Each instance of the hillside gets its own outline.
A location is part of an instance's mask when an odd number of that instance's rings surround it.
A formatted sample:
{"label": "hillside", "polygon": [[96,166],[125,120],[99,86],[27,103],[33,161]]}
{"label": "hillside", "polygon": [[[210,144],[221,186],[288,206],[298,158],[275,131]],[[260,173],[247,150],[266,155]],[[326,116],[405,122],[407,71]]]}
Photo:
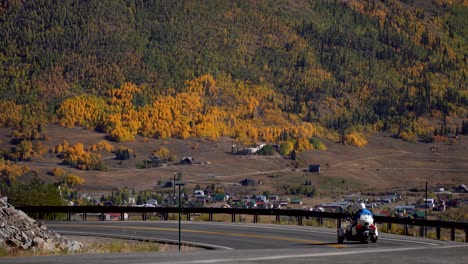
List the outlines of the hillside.
{"label": "hillside", "polygon": [[[259,1],[165,1],[122,0],[58,1],[3,1],[0,5],[0,122],[1,131],[0,168],[0,191],[13,195],[13,203],[63,204],[63,197],[77,201],[80,188],[88,192],[105,193],[127,187],[143,191],[139,195],[148,198],[157,182],[163,182],[176,172],[184,171],[190,186],[216,184],[236,192],[239,181],[251,176],[265,183],[256,192],[271,190],[286,193],[297,187],[306,194],[316,190],[302,184],[310,175],[303,173],[308,164],[322,164],[324,173],[314,181],[320,192],[386,190],[411,186],[419,187],[425,175],[435,184],[452,186],[461,183],[466,172],[464,139],[468,133],[467,52],[468,4],[466,0],[344,1],[319,0]],[[179,158],[194,155],[203,166],[184,167],[180,165],[144,169],[150,156],[158,156],[166,162],[177,163]],[[267,156],[232,156],[232,151],[261,142],[269,143],[270,147]],[[31,193],[42,199],[28,202]]]}
{"label": "hillside", "polygon": [[[161,188],[161,184],[172,179],[175,173],[181,172],[186,183],[184,191],[190,194],[197,185],[203,188],[214,184],[219,192],[237,193],[238,195],[268,192],[283,195],[291,188],[300,188],[306,180],[311,181],[317,188],[316,198],[321,198],[358,192],[381,193],[423,188],[426,179],[432,192],[440,186],[450,190],[466,182],[466,175],[468,171],[467,137],[463,136],[455,141],[427,143],[411,143],[395,139],[387,134],[379,134],[369,139],[369,143],[364,149],[323,141],[328,147],[327,151],[313,150],[300,152],[296,160],[276,155],[269,156],[253,155],[233,155],[231,152],[233,140],[229,138],[221,138],[215,141],[192,138],[188,139],[147,139],[138,136],[134,142],[111,143],[114,150],[122,147],[131,149],[133,154],[128,160],[117,160],[115,154],[105,150],[99,152],[106,169],[101,171],[77,169],[70,165],[62,163],[62,158],[54,153],[47,153],[41,156],[35,156],[29,161],[10,164],[0,161],[2,180],[1,185],[4,195],[9,190],[8,186],[27,181],[36,176],[47,183],[61,185],[64,191],[69,192],[67,199],[75,199],[78,193],[98,196],[126,189],[135,192],[148,192],[152,194],[170,194],[173,188]],[[71,145],[82,143],[87,148],[104,140],[106,135],[79,128],[63,128],[56,126],[50,126],[45,130],[49,138],[46,144],[51,148],[67,140]],[[163,147],[177,158],[166,166],[143,168],[138,165],[148,159],[154,152]],[[30,192],[35,189],[39,189],[32,197],[42,197],[34,202],[39,205],[59,202],[46,196],[52,195],[56,188],[44,189],[39,184],[30,189],[24,186],[14,202],[20,203],[28,199],[21,192]],[[239,186],[239,182],[244,179],[254,179],[264,184],[249,187]],[[195,165],[181,165],[178,160],[183,157],[193,157]],[[307,172],[309,164],[321,164],[321,173]],[[84,181],[76,184],[67,178],[71,175],[80,176]],[[0,133],[5,138],[10,132],[3,129]],[[52,174],[58,167],[64,174]]]}
{"label": "hillside", "polygon": [[[239,136],[232,123],[259,128],[261,132],[248,134],[243,141],[278,140],[278,133],[265,132],[278,124],[293,129],[303,122],[314,124],[316,135],[321,136],[323,130],[338,134],[335,139],[354,133],[372,133],[378,131],[388,131],[410,141],[427,140],[434,135],[447,135],[461,132],[462,122],[467,116],[468,95],[466,90],[467,26],[467,1],[390,0],[384,1],[202,1],[88,1],[84,2],[68,1],[4,1],[0,7],[0,96],[2,108],[10,110],[0,116],[0,125],[25,129],[46,123],[82,125],[109,133],[116,129],[115,121],[123,122],[123,131],[131,136],[114,136],[116,140],[130,141],[137,133],[159,138],[210,135]],[[144,126],[148,119],[139,118],[140,125],[130,125],[124,116],[111,116],[120,110],[100,108],[84,121],[64,121],[65,112],[75,111],[64,105],[67,99],[82,103],[83,96],[94,102],[115,105],[125,102],[123,113],[132,117],[131,109],[143,114],[146,105],[165,104],[180,93],[195,91],[188,81],[194,82],[212,75],[217,94],[210,93],[205,85],[200,108],[178,109],[184,114],[196,111],[206,114],[210,106],[229,103],[225,98],[218,98],[224,85],[234,83],[233,89],[246,89],[234,97],[230,90],[227,95],[234,98],[234,105],[249,105],[247,112],[238,110],[235,117],[227,117],[233,108],[219,109],[209,118],[190,117],[158,125],[166,132],[147,130]],[[136,86],[124,100],[108,103],[115,97],[123,97],[118,90],[128,83]],[[263,122],[270,118],[269,113],[274,116],[285,116],[283,121]],[[202,124],[205,130],[197,134],[192,124]],[[225,125],[215,133],[206,131],[221,124]]]}

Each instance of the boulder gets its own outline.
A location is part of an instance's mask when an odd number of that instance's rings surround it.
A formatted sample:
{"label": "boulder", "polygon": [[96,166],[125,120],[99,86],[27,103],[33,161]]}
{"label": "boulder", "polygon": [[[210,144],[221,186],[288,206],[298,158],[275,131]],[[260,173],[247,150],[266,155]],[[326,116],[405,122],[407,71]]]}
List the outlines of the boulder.
{"label": "boulder", "polygon": [[7,197],[0,197],[0,247],[7,247],[7,250],[12,249],[33,250],[37,249],[49,252],[57,252],[63,250],[69,252],[77,252],[83,249],[83,244],[79,242],[69,240],[52,230],[50,230],[42,223],[38,225],[36,220],[31,218],[21,210],[17,210],[7,202]]}

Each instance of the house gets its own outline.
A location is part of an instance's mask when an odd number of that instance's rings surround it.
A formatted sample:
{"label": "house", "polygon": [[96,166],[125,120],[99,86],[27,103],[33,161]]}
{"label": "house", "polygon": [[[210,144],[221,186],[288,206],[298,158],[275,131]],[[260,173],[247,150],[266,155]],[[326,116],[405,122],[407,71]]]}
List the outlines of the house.
{"label": "house", "polygon": [[454,190],[456,191],[454,192],[459,193],[468,193],[468,187],[464,184],[462,184]]}
{"label": "house", "polygon": [[291,204],[297,204],[302,205],[302,199],[297,197],[295,197],[291,199]]}
{"label": "house", "polygon": [[433,208],[435,207],[435,200],[433,198],[429,198],[427,199],[423,199],[423,204],[427,205],[424,207]]}
{"label": "house", "polygon": [[193,158],[191,157],[182,157],[180,161],[180,164],[185,165],[192,165],[193,163]]}
{"label": "house", "polygon": [[254,180],[250,179],[245,179],[241,181],[240,180],[240,184],[243,186],[253,186],[257,184],[258,182]]}
{"label": "house", "polygon": [[[117,221],[121,220],[122,215],[120,214],[122,213],[104,213],[102,216],[102,220],[107,221]],[[126,220],[128,220],[128,214],[126,213],[123,214],[123,219]]]}
{"label": "house", "polygon": [[200,196],[204,197],[205,196],[205,192],[202,190],[195,190],[193,195],[196,196],[194,197]]}
{"label": "house", "polygon": [[349,205],[337,203],[338,202],[332,202],[334,203],[330,203],[318,205],[321,207],[326,211],[341,212],[345,211],[349,206]]}
{"label": "house", "polygon": [[162,162],[161,158],[158,156],[153,156],[155,155],[149,157],[149,162],[154,164],[158,164]]}
{"label": "house", "polygon": [[267,199],[266,196],[263,195],[259,195],[256,197],[256,201],[264,202],[265,203],[269,201]]}
{"label": "house", "polygon": [[309,164],[309,172],[315,172],[320,173],[320,165],[315,164],[311,164],[310,166]]}
{"label": "house", "polygon": [[415,212],[416,207],[414,206],[407,205],[403,205],[401,206],[397,206],[395,207],[395,211],[398,213],[406,213],[411,214],[414,210]]}
{"label": "house", "polygon": [[413,212],[410,216],[411,218],[418,219],[425,219],[425,212],[421,211],[416,211],[418,212]]}
{"label": "house", "polygon": [[158,205],[158,201],[156,199],[150,198],[152,199],[148,199],[146,202],[146,204],[157,206]]}
{"label": "house", "polygon": [[269,197],[270,200],[275,201],[279,200],[279,196],[275,194],[271,194]]}
{"label": "house", "polygon": [[232,153],[235,154],[240,155],[244,155],[255,154],[266,145],[265,143],[261,143],[253,146],[243,148],[240,146],[233,145],[232,148]]}

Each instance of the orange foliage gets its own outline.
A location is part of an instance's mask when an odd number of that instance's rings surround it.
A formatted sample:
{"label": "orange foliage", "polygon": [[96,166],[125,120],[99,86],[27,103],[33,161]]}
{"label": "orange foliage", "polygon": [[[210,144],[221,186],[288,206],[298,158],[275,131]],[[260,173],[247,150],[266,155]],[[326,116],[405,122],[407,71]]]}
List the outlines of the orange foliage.
{"label": "orange foliage", "polygon": [[62,153],[66,152],[68,148],[71,145],[67,142],[69,141],[64,140],[64,142],[59,144],[59,145],[55,146],[57,147],[52,148],[52,153]]}
{"label": "orange foliage", "polygon": [[113,146],[106,141],[100,141],[99,143],[95,144],[92,145],[87,148],[88,151],[95,152],[103,151],[112,152],[113,148]]}
{"label": "orange foliage", "polygon": [[[283,113],[278,102],[282,101],[281,97],[270,87],[262,85],[253,85],[247,82],[233,81],[230,76],[223,76],[216,80],[210,75],[204,75],[186,83],[186,91],[170,96],[159,95],[152,103],[136,109],[132,106],[133,95],[141,90],[135,84],[127,83],[118,88],[108,91],[107,100],[87,97],[78,97],[65,102],[60,108],[60,124],[67,125],[79,124],[78,120],[85,120],[83,124],[99,124],[101,129],[106,132],[113,141],[133,141],[139,133],[145,137],[165,138],[176,137],[184,139],[190,137],[200,137],[214,140],[222,136],[230,136],[237,137],[241,142],[250,143],[261,141],[276,142],[284,129],[289,130],[292,136],[308,138],[324,131],[321,127],[303,122],[295,116]],[[88,116],[77,107],[78,103],[91,105],[91,112],[94,118]],[[317,70],[312,74],[325,78],[330,74]]]}
{"label": "orange foliage", "polygon": [[20,166],[13,164],[9,161],[6,161],[2,159],[0,159],[0,178],[5,179],[9,179],[7,180],[13,181],[18,177],[22,176],[23,175],[30,170],[28,166]]}
{"label": "orange foliage", "polygon": [[73,127],[76,125],[83,126],[89,128],[94,128],[101,122],[107,118],[108,107],[103,99],[98,97],[85,95],[81,95],[70,99],[65,100],[60,106],[57,111],[57,115],[60,120],[60,125],[66,127]]}
{"label": "orange foliage", "polygon": [[448,137],[447,136],[437,135],[435,136],[433,136],[433,140],[436,142],[446,142],[448,141]]}
{"label": "orange foliage", "polygon": [[77,186],[82,184],[86,181],[84,179],[78,176],[73,174],[68,174],[64,180],[65,183],[71,186]]}
{"label": "orange foliage", "polygon": [[313,149],[313,147],[310,143],[308,139],[304,138],[300,138],[295,142],[294,149],[297,151],[302,152],[300,151],[305,151]]}
{"label": "orange foliage", "polygon": [[53,170],[48,173],[49,174],[56,177],[62,177],[66,175],[66,171],[60,168],[56,167]]}
{"label": "orange foliage", "polygon": [[21,105],[17,105],[17,104],[11,101],[0,101],[0,109],[2,109],[2,111],[0,111],[0,127],[19,127],[20,122],[22,118],[22,111],[23,109]]}
{"label": "orange foliage", "polygon": [[169,150],[165,147],[163,146],[153,152],[153,155],[156,156],[161,157],[159,158],[165,159],[169,158],[171,154]]}
{"label": "orange foliage", "polygon": [[362,147],[366,146],[368,142],[367,141],[365,137],[362,133],[352,133],[344,136],[344,142],[348,145],[360,147]]}

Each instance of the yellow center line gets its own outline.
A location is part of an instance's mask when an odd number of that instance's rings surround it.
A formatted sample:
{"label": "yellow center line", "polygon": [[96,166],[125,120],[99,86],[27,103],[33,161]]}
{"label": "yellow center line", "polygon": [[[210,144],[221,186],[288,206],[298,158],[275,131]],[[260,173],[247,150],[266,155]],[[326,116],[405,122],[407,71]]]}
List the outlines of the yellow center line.
{"label": "yellow center line", "polygon": [[[323,245],[330,246],[336,248],[343,248],[347,246],[332,244],[324,242],[314,240],[300,239],[284,237],[261,235],[238,233],[223,232],[215,231],[195,230],[189,229],[181,229],[181,233],[193,233],[215,235],[222,235],[238,237],[258,238],[263,239],[284,241],[309,244],[316,245]],[[66,227],[89,228],[89,227],[96,228],[121,229],[145,230],[158,231],[165,231],[178,232],[179,229],[175,228],[169,228],[147,227],[121,226],[99,225],[77,225],[55,224],[49,224],[49,226],[58,227]]]}

